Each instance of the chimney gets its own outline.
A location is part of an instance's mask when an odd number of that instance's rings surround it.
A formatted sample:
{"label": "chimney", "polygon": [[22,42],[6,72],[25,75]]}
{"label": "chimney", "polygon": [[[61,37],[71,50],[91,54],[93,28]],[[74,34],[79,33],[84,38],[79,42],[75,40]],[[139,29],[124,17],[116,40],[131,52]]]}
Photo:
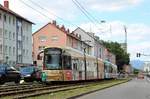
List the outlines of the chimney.
{"label": "chimney", "polygon": [[52,23],[54,23],[52,24],[56,26],[56,21],[54,19]]}
{"label": "chimney", "polygon": [[70,33],[70,31],[71,30],[67,29],[67,33]]}
{"label": "chimney", "polygon": [[65,28],[64,25],[62,25],[61,30],[65,32]]}
{"label": "chimney", "polygon": [[57,28],[59,28],[59,25],[57,25]]}
{"label": "chimney", "polygon": [[9,9],[9,1],[8,0],[4,0],[4,7]]}

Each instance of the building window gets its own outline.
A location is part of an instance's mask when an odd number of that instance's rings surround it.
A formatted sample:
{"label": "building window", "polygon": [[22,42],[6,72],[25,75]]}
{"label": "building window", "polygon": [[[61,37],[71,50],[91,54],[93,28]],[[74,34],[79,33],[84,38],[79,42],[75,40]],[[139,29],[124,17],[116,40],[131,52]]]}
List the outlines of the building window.
{"label": "building window", "polygon": [[7,56],[7,44],[5,47],[5,53]]}
{"label": "building window", "polygon": [[13,38],[15,41],[15,33],[13,33]]}
{"label": "building window", "polygon": [[2,28],[0,28],[0,38],[2,38]]}
{"label": "building window", "polygon": [[5,37],[7,40],[7,30],[5,30]]}
{"label": "building window", "polygon": [[51,40],[54,41],[58,41],[58,36],[52,36]]}
{"label": "building window", "polygon": [[102,58],[102,48],[99,48],[99,56],[97,57]]}
{"label": "building window", "polygon": [[18,40],[18,49],[21,49],[21,45],[22,45],[20,40],[19,42]]}
{"label": "building window", "polygon": [[77,43],[78,43],[76,39],[73,39],[72,43],[72,47],[76,49],[77,49]]}
{"label": "building window", "polygon": [[15,25],[15,18],[13,18],[13,25]]}
{"label": "building window", "polygon": [[29,27],[28,29],[28,24],[26,24],[26,31],[28,31]]}
{"label": "building window", "polygon": [[11,16],[9,16],[9,24],[11,24]]}
{"label": "building window", "polygon": [[9,32],[9,38],[11,41],[11,32]]}
{"label": "building window", "polygon": [[19,54],[18,59],[18,60],[20,64],[22,60],[22,56],[20,55]]}
{"label": "building window", "polygon": [[39,40],[42,42],[46,41],[47,39],[47,37],[45,36],[39,36]]}
{"label": "building window", "polygon": [[4,17],[4,21],[7,22],[7,18],[5,14]]}
{"label": "building window", "polygon": [[46,47],[44,46],[39,46],[38,50],[39,48],[39,51],[41,51]]}
{"label": "building window", "polygon": [[78,41],[78,47],[81,52],[82,50],[82,42],[80,41]]}
{"label": "building window", "polygon": [[28,57],[28,50],[26,50],[26,54]]}
{"label": "building window", "polygon": [[27,36],[26,38],[26,42],[28,43],[28,39],[29,40]]}
{"label": "building window", "polygon": [[0,44],[0,55],[2,52],[2,44]]}
{"label": "building window", "polygon": [[71,48],[72,46],[72,38],[70,37],[68,37],[68,44]]}
{"label": "building window", "polygon": [[11,47],[9,47],[9,55],[11,55]]}
{"label": "building window", "polygon": [[13,55],[15,55],[15,47],[13,47]]}
{"label": "building window", "polygon": [[23,49],[23,55],[25,58],[25,49]]}

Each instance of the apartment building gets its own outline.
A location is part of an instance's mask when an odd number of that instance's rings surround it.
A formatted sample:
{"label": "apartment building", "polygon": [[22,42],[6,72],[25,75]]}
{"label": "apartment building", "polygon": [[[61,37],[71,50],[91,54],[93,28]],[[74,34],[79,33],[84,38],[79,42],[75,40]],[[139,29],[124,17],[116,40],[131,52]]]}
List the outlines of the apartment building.
{"label": "apartment building", "polygon": [[32,63],[32,25],[33,23],[25,18],[21,16],[13,11],[9,9],[9,2],[6,0],[4,2],[4,6],[2,5],[0,5],[0,63],[6,63],[10,65],[14,65],[19,63],[30,64]]}
{"label": "apartment building", "polygon": [[91,54],[90,52],[89,54],[103,60],[104,61],[108,61],[114,64],[116,64],[116,58],[114,54],[112,53],[105,47],[104,46],[100,41],[99,37],[95,36],[94,33],[90,33],[85,31],[82,29],[78,27],[78,28],[74,30],[74,33],[76,33],[80,35],[81,35],[81,40],[88,43],[91,47],[92,46],[90,49]]}
{"label": "apartment building", "polygon": [[46,47],[58,47],[68,49],[74,50],[82,54],[83,54],[84,50],[85,47],[86,51],[85,51],[87,55],[90,55],[91,51],[91,45],[88,44],[88,43],[81,40],[81,35],[78,34],[73,31],[74,32],[70,32],[70,30],[65,28],[62,24],[62,26],[57,25],[56,21],[51,22],[53,23],[49,23],[44,26],[37,31],[32,35],[33,37],[33,60],[35,63],[36,61],[39,66],[42,66],[42,62],[41,60],[37,60],[37,56],[40,52],[42,50]]}

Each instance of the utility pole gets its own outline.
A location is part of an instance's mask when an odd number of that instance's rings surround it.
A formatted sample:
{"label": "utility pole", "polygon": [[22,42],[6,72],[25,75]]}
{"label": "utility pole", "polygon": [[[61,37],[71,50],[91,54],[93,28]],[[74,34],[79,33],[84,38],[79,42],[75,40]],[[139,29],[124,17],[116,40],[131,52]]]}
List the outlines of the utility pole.
{"label": "utility pole", "polygon": [[99,77],[99,69],[98,64],[99,66],[98,61],[98,57],[99,55],[98,50],[98,46],[96,46],[97,48],[97,55],[96,59],[97,63],[97,80]]}
{"label": "utility pole", "polygon": [[84,61],[85,73],[85,80],[87,80],[87,72],[86,59],[86,46],[84,49]]}
{"label": "utility pole", "polygon": [[127,53],[127,29],[125,25],[124,25],[125,37],[125,50]]}
{"label": "utility pole", "polygon": [[[85,80],[87,80],[87,70],[86,57],[86,46],[83,47],[84,53],[84,61],[85,73]],[[89,40],[85,40],[82,42],[86,44],[87,41],[88,43],[92,41]]]}

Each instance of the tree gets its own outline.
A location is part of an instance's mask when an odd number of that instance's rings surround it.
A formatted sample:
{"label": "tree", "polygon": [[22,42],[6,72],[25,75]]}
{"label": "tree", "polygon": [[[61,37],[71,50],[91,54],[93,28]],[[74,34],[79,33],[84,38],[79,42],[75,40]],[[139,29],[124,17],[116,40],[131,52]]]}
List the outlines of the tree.
{"label": "tree", "polygon": [[138,74],[140,70],[135,68],[134,68],[133,72],[134,74]]}
{"label": "tree", "polygon": [[129,65],[130,60],[129,55],[128,53],[127,53],[122,49],[120,44],[116,42],[111,42],[101,41],[106,48],[111,52],[116,55],[116,64],[118,68],[119,73],[120,72],[123,71],[123,65],[126,65],[124,64]]}

